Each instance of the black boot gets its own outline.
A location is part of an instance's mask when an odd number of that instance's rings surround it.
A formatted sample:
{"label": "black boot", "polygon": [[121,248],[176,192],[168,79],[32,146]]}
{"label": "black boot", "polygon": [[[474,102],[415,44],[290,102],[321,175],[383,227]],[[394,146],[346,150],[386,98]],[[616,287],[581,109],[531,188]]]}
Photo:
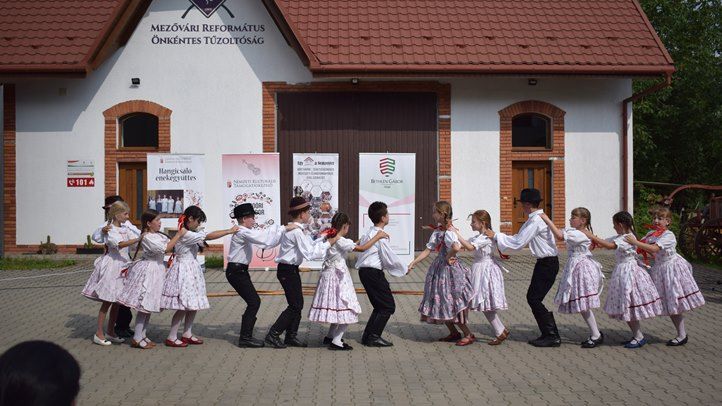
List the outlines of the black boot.
{"label": "black boot", "polygon": [[280,332],[276,331],[273,329],[271,329],[265,338],[265,343],[266,343],[275,348],[282,349],[282,348],[286,348],[286,346],[280,338]]}
{"label": "black boot", "polygon": [[363,345],[369,347],[389,347],[394,345],[390,342],[382,339],[380,336],[373,334],[369,334],[369,335],[366,340],[362,342]]}
{"label": "black boot", "polygon": [[297,347],[304,348],[308,346],[307,343],[301,341],[297,339],[297,333],[295,332],[292,333],[287,331],[285,336],[284,343],[286,346],[293,347]]}
{"label": "black boot", "polygon": [[361,341],[362,343],[367,341],[370,334],[371,335],[372,334],[374,326],[375,320],[378,314],[376,311],[373,311],[370,316],[365,329],[362,335]]}
{"label": "black boot", "polygon": [[375,335],[381,337],[386,326],[391,316],[390,314],[378,313],[376,317],[374,318],[371,333],[370,335]]}
{"label": "black boot", "polygon": [[300,325],[301,315],[297,314],[291,321],[287,330],[286,331],[284,343],[290,347],[299,347],[304,348],[308,346],[307,343],[301,341],[297,339],[297,332]]}
{"label": "black boot", "polygon": [[542,335],[539,339],[533,340],[530,344],[536,347],[559,347],[561,343],[554,317],[552,312],[548,312],[547,314],[543,316]]}
{"label": "black boot", "polygon": [[253,338],[253,329],[256,321],[256,317],[244,316],[242,319],[241,327],[240,336],[238,343],[239,347],[248,348],[257,348],[264,347],[264,342],[265,341]]}
{"label": "black boot", "polygon": [[537,342],[546,338],[546,335],[544,327],[544,322],[545,314],[536,314],[535,312],[534,317],[541,334],[540,336],[534,339],[528,340],[528,343],[533,345],[534,342]]}
{"label": "black boot", "polygon": [[238,346],[242,348],[261,348],[265,346],[265,344],[263,340],[257,339],[251,336],[241,336],[238,342]]}

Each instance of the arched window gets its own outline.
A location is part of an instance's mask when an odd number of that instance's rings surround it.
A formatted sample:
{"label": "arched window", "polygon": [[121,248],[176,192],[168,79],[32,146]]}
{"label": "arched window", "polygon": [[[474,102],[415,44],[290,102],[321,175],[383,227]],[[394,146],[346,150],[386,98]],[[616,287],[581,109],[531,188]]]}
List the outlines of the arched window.
{"label": "arched window", "polygon": [[120,148],[158,148],[159,139],[158,134],[158,117],[152,114],[144,113],[130,113],[119,118],[120,138]]}
{"label": "arched window", "polygon": [[551,119],[543,115],[532,113],[525,113],[513,117],[512,122],[512,148],[537,149],[551,149]]}

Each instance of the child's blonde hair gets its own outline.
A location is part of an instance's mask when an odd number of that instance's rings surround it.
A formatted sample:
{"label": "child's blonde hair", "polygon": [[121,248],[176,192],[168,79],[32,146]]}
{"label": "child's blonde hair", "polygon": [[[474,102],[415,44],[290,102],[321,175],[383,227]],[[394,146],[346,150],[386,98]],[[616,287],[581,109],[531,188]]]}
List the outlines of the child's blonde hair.
{"label": "child's blonde hair", "polygon": [[484,224],[487,229],[492,230],[491,220],[490,215],[486,210],[476,210],[476,211],[469,215],[469,217],[473,218],[480,222]]}
{"label": "child's blonde hair", "polygon": [[659,207],[654,208],[652,212],[652,213],[654,217],[665,218],[672,222],[673,219],[671,210],[667,207],[661,206],[657,206]]}
{"label": "child's blonde hair", "polygon": [[591,221],[591,215],[589,210],[583,207],[578,207],[574,209],[573,209],[571,213],[572,216],[576,216],[578,217],[586,220],[586,227],[589,231],[593,233],[593,231]]}
{"label": "child's blonde hair", "polygon": [[434,206],[436,211],[444,216],[443,223],[444,226],[448,226],[452,219],[453,213],[451,205],[445,201],[437,201]]}
{"label": "child's blonde hair", "polygon": [[115,216],[121,213],[126,213],[124,212],[130,213],[130,209],[127,203],[123,201],[115,201],[110,207],[108,213],[108,217],[110,221],[111,221],[115,220]]}

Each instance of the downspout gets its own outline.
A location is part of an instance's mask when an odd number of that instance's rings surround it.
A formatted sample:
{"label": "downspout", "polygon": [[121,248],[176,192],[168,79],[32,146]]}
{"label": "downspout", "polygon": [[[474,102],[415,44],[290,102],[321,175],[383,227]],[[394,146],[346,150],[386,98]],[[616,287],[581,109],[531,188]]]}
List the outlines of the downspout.
{"label": "downspout", "polygon": [[628,189],[629,183],[628,179],[629,169],[628,157],[629,153],[628,142],[628,129],[629,125],[628,108],[629,103],[634,102],[650,94],[658,91],[671,85],[671,72],[667,72],[663,81],[647,88],[623,100],[622,105],[622,180],[622,199],[621,210],[630,211]]}

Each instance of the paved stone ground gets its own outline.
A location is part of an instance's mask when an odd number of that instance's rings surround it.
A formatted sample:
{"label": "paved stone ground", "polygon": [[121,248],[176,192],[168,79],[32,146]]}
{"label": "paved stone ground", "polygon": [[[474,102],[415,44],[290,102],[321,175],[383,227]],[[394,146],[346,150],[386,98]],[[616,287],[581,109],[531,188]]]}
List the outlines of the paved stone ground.
{"label": "paved stone ground", "polygon": [[[278,350],[271,349],[249,350],[235,347],[244,305],[239,297],[211,298],[211,310],[199,313],[194,332],[206,340],[206,344],[179,350],[162,346],[144,352],[122,344],[104,348],[91,343],[98,306],[78,294],[90,273],[91,261],[60,270],[0,271],[0,352],[25,339],[43,339],[57,342],[73,353],[84,369],[79,404],[204,404],[397,404],[401,405],[462,404],[674,404],[722,404],[719,377],[722,372],[722,271],[696,267],[695,275],[708,303],[688,316],[689,345],[677,348],[665,347],[664,342],[676,334],[669,318],[658,318],[641,324],[651,344],[635,351],[622,348],[616,344],[630,335],[625,323],[609,319],[601,310],[595,313],[608,342],[597,349],[581,349],[577,344],[589,335],[580,315],[556,315],[564,343],[560,348],[536,349],[525,342],[538,334],[535,323],[524,299],[533,263],[529,255],[516,255],[507,263],[506,290],[510,308],[500,316],[511,332],[510,339],[497,348],[484,344],[491,336],[491,331],[482,314],[472,313],[472,328],[482,342],[464,348],[434,341],[447,333],[444,327],[423,324],[418,321],[419,296],[397,296],[397,312],[387,327],[386,337],[396,343],[392,349],[369,349],[357,343],[371,308],[365,295],[359,296],[364,312],[360,324],[352,326],[346,340],[356,348],[350,352],[330,352],[320,344],[326,328],[303,319],[299,335],[311,343],[311,348]],[[261,337],[286,304],[283,296],[263,296],[256,336]],[[425,265],[403,279],[391,278],[392,289],[422,290]],[[152,316],[149,337],[161,343],[167,333],[171,312]],[[281,289],[273,272],[258,271],[251,275],[258,289]],[[208,292],[221,292],[230,289],[221,270],[208,270]],[[596,256],[604,265],[608,277],[614,261],[607,253]],[[316,284],[318,272],[303,273],[303,283]],[[550,307],[555,287],[544,302]],[[356,271],[352,271],[359,287]]]}

